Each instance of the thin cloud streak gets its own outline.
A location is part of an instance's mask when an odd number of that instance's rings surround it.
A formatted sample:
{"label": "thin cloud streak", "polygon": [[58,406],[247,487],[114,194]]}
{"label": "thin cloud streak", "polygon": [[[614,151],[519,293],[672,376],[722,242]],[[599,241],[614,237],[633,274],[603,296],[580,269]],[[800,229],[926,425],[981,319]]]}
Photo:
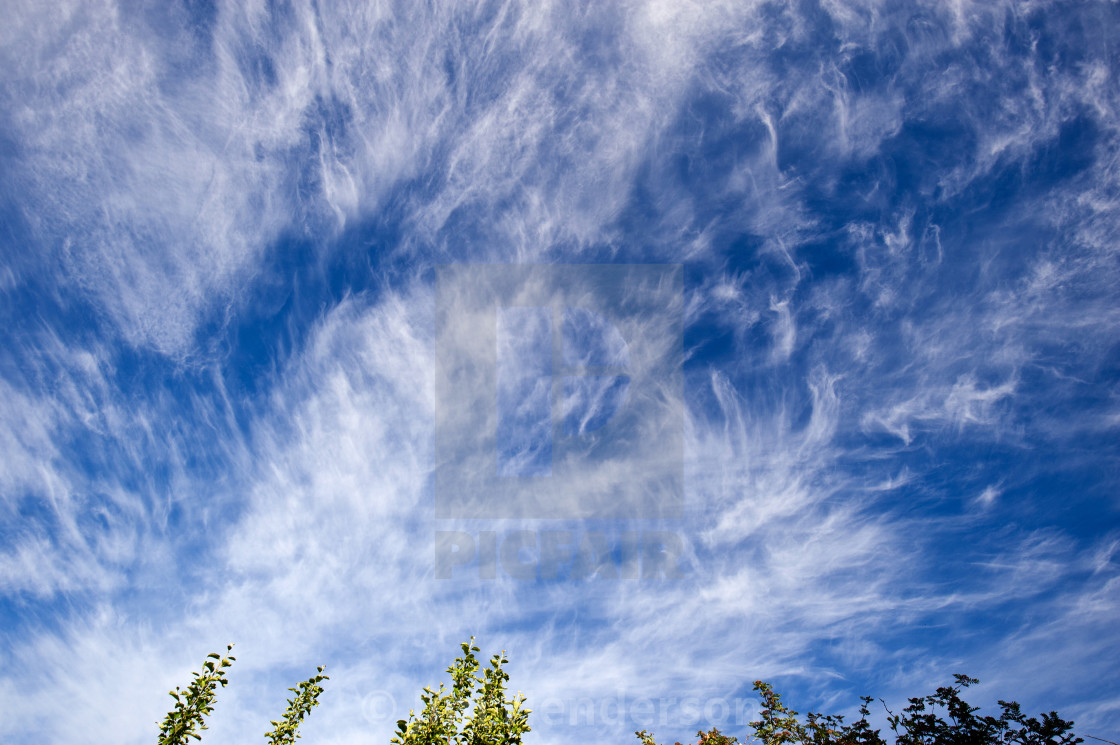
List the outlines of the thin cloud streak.
{"label": "thin cloud streak", "polygon": [[[1066,15],[1036,4],[829,2],[812,5],[652,2],[572,9],[548,4],[226,6],[194,17],[175,9],[130,13],[111,3],[65,7],[14,6],[2,47],[4,204],[26,226],[29,250],[0,258],[0,293],[39,320],[10,316],[19,338],[0,360],[0,502],[5,510],[0,585],[14,615],[2,654],[27,680],[0,676],[0,737],[64,742],[101,732],[139,743],[202,655],[236,640],[239,659],[207,740],[240,743],[277,712],[282,691],[325,661],[332,684],[307,733],[330,743],[384,738],[473,633],[486,652],[509,649],[514,686],[529,693],[541,743],[630,735],[632,723],[602,714],[571,723],[578,701],[676,697],[750,699],[749,680],[774,678],[793,700],[845,707],[865,692],[900,701],[964,671],[985,679],[984,696],[1019,697],[1029,711],[1054,706],[1094,727],[1116,723],[1115,675],[1103,666],[1117,604],[1111,436],[1119,423],[1114,377],[1117,97],[1108,47],[1116,10],[1102,2]],[[686,422],[686,519],[606,526],[603,532],[667,530],[681,537],[684,580],[523,581],[461,565],[451,581],[434,578],[434,531],[597,531],[600,523],[433,519],[435,372],[432,267],[443,262],[685,262],[684,400],[664,399]],[[124,692],[145,715],[112,711],[121,694],[95,684],[125,661]],[[698,728],[679,709],[652,729],[669,742]],[[650,454],[582,475],[588,481],[649,468]],[[463,341],[492,333],[464,315]],[[396,704],[389,719],[371,714],[376,695]],[[552,725],[543,718],[548,701],[563,711]]]}

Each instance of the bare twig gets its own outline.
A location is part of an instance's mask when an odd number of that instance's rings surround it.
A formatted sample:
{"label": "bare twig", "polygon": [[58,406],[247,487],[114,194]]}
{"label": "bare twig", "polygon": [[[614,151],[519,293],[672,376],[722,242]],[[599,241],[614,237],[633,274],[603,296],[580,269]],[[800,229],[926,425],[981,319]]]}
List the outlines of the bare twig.
{"label": "bare twig", "polygon": [[1109,743],[1112,745],[1120,745],[1120,744],[1113,741],[1091,735],[1084,735],[1089,738]]}

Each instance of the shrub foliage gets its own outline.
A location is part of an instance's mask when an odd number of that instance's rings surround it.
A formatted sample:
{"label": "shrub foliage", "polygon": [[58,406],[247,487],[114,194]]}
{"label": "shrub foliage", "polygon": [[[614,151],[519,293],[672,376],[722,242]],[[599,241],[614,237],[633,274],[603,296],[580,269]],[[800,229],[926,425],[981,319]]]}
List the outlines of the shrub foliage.
{"label": "shrub foliage", "polygon": [[[1062,720],[1054,710],[1037,718],[1024,716],[1018,703],[1000,700],[1001,716],[977,716],[978,708],[965,702],[960,695],[963,689],[980,681],[958,673],[953,685],[938,688],[934,694],[909,699],[909,705],[898,714],[887,710],[887,720],[892,732],[894,745],[1073,745],[1084,741],[1072,734],[1073,721]],[[807,714],[804,722],[800,721],[798,712],[787,708],[770,685],[762,681],[755,681],[754,690],[759,692],[762,702],[758,720],[751,722],[752,736],[766,745],[888,745],[888,741],[868,721],[872,697],[863,697],[859,720],[847,725],[841,715]],[[698,732],[698,745],[737,745],[739,739],[725,735],[715,728],[708,732]],[[657,745],[651,734],[643,730],[635,733],[643,745]]]}
{"label": "shrub foliage", "polygon": [[[492,656],[489,667],[479,673],[480,665],[474,653],[481,650],[471,642],[461,644],[462,654],[447,671],[451,675],[452,689],[446,692],[442,683],[438,691],[424,687],[421,697],[424,707],[420,714],[410,711],[408,718],[397,721],[398,731],[390,742],[396,745],[521,745],[523,733],[529,732],[528,717],[531,711],[523,707],[525,696],[507,697],[505,684],[510,677],[501,666],[509,662],[504,653]],[[465,714],[473,699],[473,708],[469,717]]]}
{"label": "shrub foliage", "polygon": [[[756,681],[754,687],[762,699],[758,719],[751,722],[748,738],[766,745],[1077,745],[1084,741],[1072,733],[1073,722],[1062,719],[1054,710],[1037,718],[1024,716],[1018,703],[999,700],[1000,716],[978,715],[979,708],[962,700],[962,690],[980,681],[958,674],[953,685],[941,687],[929,696],[912,698],[898,715],[886,708],[892,742],[869,724],[871,697],[863,697],[858,720],[847,724],[843,716],[808,713],[803,721],[798,712],[788,708],[768,682]],[[451,689],[424,687],[420,698],[424,708],[418,714],[410,709],[407,719],[399,720],[391,745],[521,745],[524,734],[531,731],[524,695],[508,696],[505,652],[494,655],[484,669],[475,654],[481,650],[471,642],[461,644],[462,653],[447,670],[451,678]],[[231,643],[225,656],[212,652],[184,691],[177,687],[169,693],[176,702],[160,726],[158,745],[184,745],[200,738],[215,702],[218,688],[227,686],[226,672],[234,660]],[[281,720],[271,722],[273,729],[265,734],[270,745],[294,745],[300,725],[318,703],[323,681],[328,680],[321,665],[314,676],[288,690],[294,693]],[[699,731],[697,745],[739,745],[739,740],[714,728],[707,732]],[[644,730],[635,733],[642,745],[658,745],[651,733]]]}

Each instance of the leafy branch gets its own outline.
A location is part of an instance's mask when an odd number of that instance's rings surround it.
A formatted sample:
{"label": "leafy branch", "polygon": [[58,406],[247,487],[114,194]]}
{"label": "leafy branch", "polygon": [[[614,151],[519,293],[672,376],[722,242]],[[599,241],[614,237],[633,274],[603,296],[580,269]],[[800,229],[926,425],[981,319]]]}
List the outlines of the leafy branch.
{"label": "leafy branch", "polygon": [[297,731],[303,719],[311,713],[312,708],[319,704],[318,698],[324,689],[318,684],[330,678],[322,674],[325,667],[319,665],[316,675],[300,683],[297,688],[288,688],[297,695],[291,699],[287,700],[288,705],[283,718],[280,722],[274,721],[269,722],[274,726],[273,730],[264,736],[269,739],[270,745],[294,745],[296,739],[301,737]]}
{"label": "leafy branch", "polygon": [[[167,715],[160,727],[158,745],[184,745],[193,737],[196,741],[202,739],[198,731],[208,729],[204,719],[213,711],[213,704],[216,698],[216,689],[219,685],[224,687],[229,683],[224,672],[236,658],[232,656],[223,657],[217,653],[210,653],[203,664],[201,672],[192,672],[193,680],[184,692],[178,686],[168,694],[176,700],[174,707]],[[227,653],[231,651],[233,644],[228,644]]]}
{"label": "leafy branch", "polygon": [[[226,669],[237,659],[231,655],[223,657],[217,653],[210,653],[204,662],[200,672],[192,672],[193,679],[185,691],[177,687],[168,693],[175,699],[174,708],[168,713],[160,727],[157,745],[186,745],[192,737],[196,742],[201,739],[200,731],[208,729],[205,719],[213,712],[217,688],[227,686]],[[292,745],[299,738],[298,729],[303,720],[319,702],[318,698],[324,689],[319,685],[329,677],[323,674],[324,667],[318,666],[316,675],[288,690],[297,695],[287,701],[288,706],[281,721],[272,721],[273,730],[265,734],[271,745]],[[228,644],[227,653],[232,650],[233,644]]]}

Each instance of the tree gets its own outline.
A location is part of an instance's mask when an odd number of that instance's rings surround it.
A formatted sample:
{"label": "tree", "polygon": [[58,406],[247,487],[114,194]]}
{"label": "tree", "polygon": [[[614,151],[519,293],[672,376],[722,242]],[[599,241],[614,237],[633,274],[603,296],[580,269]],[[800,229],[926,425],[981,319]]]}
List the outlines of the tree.
{"label": "tree", "polygon": [[324,666],[318,666],[316,675],[298,684],[298,688],[288,688],[297,695],[291,699],[287,700],[288,705],[283,718],[280,722],[274,721],[269,722],[274,726],[273,730],[265,735],[269,740],[270,745],[294,745],[296,739],[301,737],[297,730],[304,717],[310,715],[312,707],[319,705],[318,698],[324,689],[318,684],[329,678],[323,674]]}
{"label": "tree", "polygon": [[[1073,722],[1061,719],[1055,711],[1041,715],[1041,719],[1023,716],[1018,703],[1000,700],[1001,716],[977,716],[978,707],[971,706],[960,697],[961,690],[980,681],[958,673],[955,685],[939,687],[933,695],[908,699],[910,704],[898,715],[887,709],[887,720],[894,735],[894,745],[1008,745],[1075,745],[1084,741],[1071,733]],[[887,745],[887,741],[868,722],[870,697],[862,697],[859,720],[849,725],[843,724],[843,716],[808,713],[804,724],[798,717],[798,712],[788,709],[769,684],[757,680],[753,686],[763,699],[758,720],[749,722],[755,738],[765,745]],[[699,745],[737,745],[738,739],[724,735],[714,728],[709,733],[699,732]],[[635,733],[643,745],[658,745],[649,733],[644,730]]]}
{"label": "tree", "polygon": [[[169,693],[175,700],[174,708],[168,713],[160,727],[157,745],[186,745],[192,737],[197,741],[201,739],[200,731],[208,728],[204,719],[213,712],[217,688],[228,686],[228,680],[225,676],[226,670],[237,659],[231,655],[223,657],[217,653],[207,655],[200,672],[192,672],[193,679],[185,691],[177,687]],[[271,745],[292,745],[300,736],[297,731],[300,723],[318,703],[318,697],[324,690],[319,684],[329,678],[323,674],[324,667],[319,666],[316,674],[296,687],[287,689],[297,694],[287,701],[288,707],[281,722],[272,721],[273,730],[265,734]],[[233,644],[228,644],[227,653],[231,651]]]}
{"label": "tree", "polygon": [[[521,745],[523,734],[530,731],[528,716],[531,710],[521,707],[526,699],[520,693],[515,697],[507,698],[505,684],[509,677],[501,667],[509,661],[503,653],[492,656],[489,668],[478,674],[480,666],[474,653],[481,650],[471,642],[461,644],[462,654],[447,671],[451,675],[452,689],[446,692],[442,683],[437,692],[426,686],[421,696],[424,708],[418,717],[411,709],[407,720],[398,720],[398,731],[390,742],[399,745]],[[473,700],[473,710],[469,719],[464,716]],[[476,685],[480,686],[474,699]]]}

